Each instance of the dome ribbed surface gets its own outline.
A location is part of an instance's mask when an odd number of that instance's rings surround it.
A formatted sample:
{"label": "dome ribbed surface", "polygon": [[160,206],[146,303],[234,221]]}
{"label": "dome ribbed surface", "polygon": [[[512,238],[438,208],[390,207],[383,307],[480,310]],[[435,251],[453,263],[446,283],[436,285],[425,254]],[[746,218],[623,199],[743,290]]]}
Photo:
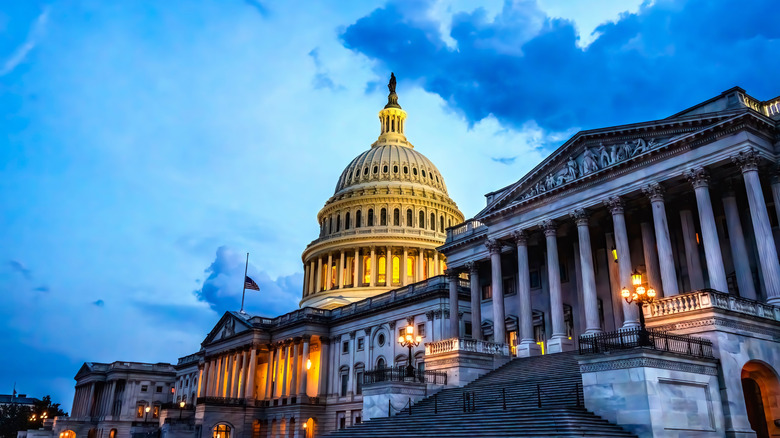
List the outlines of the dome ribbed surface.
{"label": "dome ribbed surface", "polygon": [[447,194],[446,186],[442,176],[439,171],[430,160],[420,153],[409,147],[390,144],[386,144],[373,147],[362,153],[352,160],[342,173],[339,179],[335,190],[335,194],[354,186],[375,182],[403,182],[426,185]]}

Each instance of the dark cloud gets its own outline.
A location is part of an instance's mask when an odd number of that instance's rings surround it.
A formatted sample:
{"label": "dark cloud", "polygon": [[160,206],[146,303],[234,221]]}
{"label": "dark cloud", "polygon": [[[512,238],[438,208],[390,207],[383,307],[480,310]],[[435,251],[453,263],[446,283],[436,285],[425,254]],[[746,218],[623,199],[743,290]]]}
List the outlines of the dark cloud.
{"label": "dark cloud", "polygon": [[24,264],[16,260],[9,260],[8,264],[12,270],[22,275],[25,279],[30,280],[32,277],[30,270],[24,266]]}
{"label": "dark cloud", "polygon": [[492,161],[507,165],[510,165],[514,163],[517,158],[517,156],[513,156],[515,157],[491,157]]}
{"label": "dark cloud", "polygon": [[101,307],[101,308],[105,306],[105,302],[101,299],[95,300],[92,304],[97,307]]}
{"label": "dark cloud", "polygon": [[780,91],[772,72],[780,70],[780,29],[775,22],[780,13],[780,3],[770,0],[758,0],[737,6],[727,0],[659,0],[642,6],[636,14],[624,14],[616,22],[603,24],[595,30],[600,36],[585,49],[579,48],[574,22],[546,17],[534,1],[507,2],[496,18],[490,18],[482,9],[453,15],[450,35],[457,47],[448,47],[439,31],[439,23],[427,18],[430,1],[419,1],[401,6],[391,3],[370,13],[345,29],[341,35],[343,45],[376,61],[377,75],[394,71],[401,81],[414,81],[430,92],[436,93],[473,123],[493,114],[504,123],[516,127],[532,119],[545,129],[562,130],[574,127],[591,128],[665,117],[738,84],[760,99],[775,97]]}
{"label": "dark cloud", "polygon": [[[245,263],[245,255],[225,246],[217,248],[215,261],[205,271],[208,275],[201,289],[194,292],[200,301],[207,302],[213,310],[219,313],[227,311],[238,311],[241,305],[241,301]],[[275,316],[294,310],[297,306],[302,289],[303,279],[303,273],[298,273],[288,276],[283,276],[273,280],[264,272],[257,269],[251,262],[248,269],[248,275],[258,284],[260,291],[246,290],[245,308],[249,313],[267,316]]]}

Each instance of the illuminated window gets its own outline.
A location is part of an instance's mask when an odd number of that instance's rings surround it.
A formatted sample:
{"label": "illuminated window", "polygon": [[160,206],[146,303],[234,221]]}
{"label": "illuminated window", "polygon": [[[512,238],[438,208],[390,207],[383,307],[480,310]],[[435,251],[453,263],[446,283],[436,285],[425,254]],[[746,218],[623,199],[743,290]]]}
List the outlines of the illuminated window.
{"label": "illuminated window", "polygon": [[362,225],[362,212],[363,211],[359,210],[356,212],[355,221],[355,228],[360,228]]}
{"label": "illuminated window", "polygon": [[109,438],[116,438],[117,429],[111,429],[109,433]]}
{"label": "illuminated window", "polygon": [[364,282],[365,283],[370,283],[371,277],[371,260],[369,256],[364,256],[363,264]]}
{"label": "illuminated window", "polygon": [[424,338],[425,336],[425,323],[420,323],[418,324],[417,325],[417,334],[422,337]]}
{"label": "illuminated window", "polygon": [[136,417],[139,418],[143,418],[144,416],[144,408],[145,408],[144,404],[140,403],[138,403],[136,409]]}
{"label": "illuminated window", "polygon": [[400,283],[400,258],[397,256],[393,256],[392,261],[392,283]]}
{"label": "illuminated window", "polygon": [[216,426],[215,426],[213,430],[213,434],[212,438],[230,438],[231,428],[228,426],[224,424],[220,424]]}
{"label": "illuminated window", "polygon": [[386,226],[387,224],[387,212],[385,208],[382,208],[380,211],[380,225],[382,226]]}
{"label": "illuminated window", "polygon": [[486,285],[482,286],[482,300],[487,300],[492,298],[492,285]]}
{"label": "illuminated window", "polygon": [[336,286],[337,278],[337,266],[333,265],[331,269],[331,283],[330,288],[332,288]]}
{"label": "illuminated window", "polygon": [[406,224],[404,225],[411,227],[413,226],[413,214],[411,209],[408,209],[407,211]]}
{"label": "illuminated window", "polygon": [[410,280],[414,279],[415,275],[415,269],[414,257],[410,256],[408,257],[407,258],[407,280]]}
{"label": "illuminated window", "polygon": [[152,417],[156,419],[159,418],[160,411],[160,407],[159,405],[155,405],[154,407],[153,405],[152,415],[153,413]]}
{"label": "illuminated window", "polygon": [[430,228],[435,231],[435,223],[436,225],[435,215],[436,214],[432,213],[430,215]]}
{"label": "illuminated window", "polygon": [[400,226],[400,211],[397,207],[395,210],[394,208],[393,219],[393,225],[396,226]]}
{"label": "illuminated window", "polygon": [[75,432],[71,430],[68,430],[61,433],[60,432],[59,438],[76,438],[76,436]]}
{"label": "illuminated window", "polygon": [[344,229],[347,230],[349,229],[351,224],[350,223],[350,214],[348,211],[345,216],[345,224]]}
{"label": "illuminated window", "polygon": [[377,280],[380,284],[381,283],[385,282],[386,274],[386,257],[384,256],[380,256],[378,262],[378,276]]}
{"label": "illuminated window", "polygon": [[370,226],[374,226],[374,214],[373,209],[369,209],[368,212],[367,226],[372,227]]}
{"label": "illuminated window", "polygon": [[425,226],[425,215],[423,211],[420,211],[419,214],[419,222],[418,224],[419,228],[424,228]]}

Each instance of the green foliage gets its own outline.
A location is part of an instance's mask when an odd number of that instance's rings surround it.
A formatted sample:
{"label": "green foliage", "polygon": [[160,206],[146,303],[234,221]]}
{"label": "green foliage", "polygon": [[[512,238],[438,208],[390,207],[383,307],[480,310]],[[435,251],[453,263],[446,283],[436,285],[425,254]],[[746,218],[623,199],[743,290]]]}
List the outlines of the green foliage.
{"label": "green foliage", "polygon": [[13,403],[5,405],[0,405],[0,438],[16,438],[17,432],[21,430],[34,429],[42,427],[45,419],[50,419],[56,416],[64,416],[67,414],[60,407],[60,403],[51,403],[51,398],[47,395],[41,400],[35,403],[33,407]]}

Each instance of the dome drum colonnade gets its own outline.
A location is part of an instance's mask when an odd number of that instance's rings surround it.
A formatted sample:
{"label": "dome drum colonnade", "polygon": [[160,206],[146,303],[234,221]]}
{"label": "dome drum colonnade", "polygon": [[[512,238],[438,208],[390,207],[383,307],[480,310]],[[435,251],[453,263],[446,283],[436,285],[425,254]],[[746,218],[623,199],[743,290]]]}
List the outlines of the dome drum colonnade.
{"label": "dome drum colonnade", "polygon": [[463,221],[463,216],[449,196],[442,175],[430,160],[415,150],[404,134],[406,114],[398,104],[393,75],[387,105],[379,113],[381,130],[379,138],[370,148],[353,159],[340,176],[335,192],[319,213],[320,235],[303,253],[304,279],[302,306],[330,308],[363,299],[391,289],[443,274],[446,267],[445,257],[435,249],[446,240],[446,228]]}

